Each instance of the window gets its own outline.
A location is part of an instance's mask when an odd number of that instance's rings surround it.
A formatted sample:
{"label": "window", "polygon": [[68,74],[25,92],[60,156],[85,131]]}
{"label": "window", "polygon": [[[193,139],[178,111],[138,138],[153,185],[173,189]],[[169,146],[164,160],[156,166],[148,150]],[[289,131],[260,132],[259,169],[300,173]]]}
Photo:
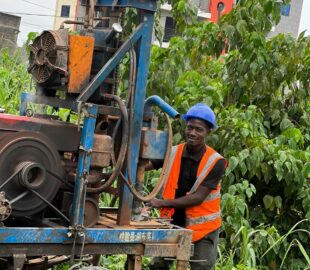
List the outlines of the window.
{"label": "window", "polygon": [[62,5],[61,10],[61,17],[69,17],[70,11],[70,5]]}
{"label": "window", "polygon": [[175,36],[176,32],[176,30],[175,23],[171,17],[166,17],[165,27],[164,32],[163,42],[169,42],[169,41],[171,37]]}
{"label": "window", "polygon": [[280,14],[283,16],[289,16],[290,12],[290,9],[291,5],[289,4],[284,5],[283,3],[280,3]]}

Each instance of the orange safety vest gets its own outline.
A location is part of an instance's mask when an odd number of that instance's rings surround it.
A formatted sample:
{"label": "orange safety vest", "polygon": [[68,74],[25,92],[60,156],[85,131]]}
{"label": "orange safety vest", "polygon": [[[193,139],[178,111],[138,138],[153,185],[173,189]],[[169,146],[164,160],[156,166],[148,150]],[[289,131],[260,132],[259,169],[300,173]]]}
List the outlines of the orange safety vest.
{"label": "orange safety vest", "polygon": [[[186,208],[185,212],[186,214],[186,228],[193,230],[192,242],[195,242],[201,239],[209,233],[217,229],[221,226],[220,195],[220,184],[218,184],[217,188],[212,190],[210,194],[205,199],[202,204]],[[175,198],[175,194],[178,187],[178,182],[181,164],[182,154],[185,144],[180,144],[172,148],[165,181],[162,195],[163,199],[171,200]],[[217,161],[224,158],[208,145],[200,162],[197,173],[197,178],[192,188],[187,194],[188,195],[196,192],[203,181],[213,168]],[[174,212],[174,208],[160,208],[160,216],[163,217],[171,218]]]}

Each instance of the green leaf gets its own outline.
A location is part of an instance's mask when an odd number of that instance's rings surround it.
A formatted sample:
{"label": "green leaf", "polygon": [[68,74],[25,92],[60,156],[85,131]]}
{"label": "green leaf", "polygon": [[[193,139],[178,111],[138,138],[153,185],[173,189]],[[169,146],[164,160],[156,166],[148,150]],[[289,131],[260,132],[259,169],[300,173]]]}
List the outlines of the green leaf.
{"label": "green leaf", "polygon": [[251,198],[253,194],[251,189],[246,189],[246,194],[249,199]]}
{"label": "green leaf", "polygon": [[244,176],[245,175],[247,171],[247,167],[245,162],[244,161],[240,161],[242,162],[239,162],[239,164],[241,171],[242,176]]}
{"label": "green leaf", "polygon": [[265,195],[263,198],[263,200],[265,208],[266,208],[272,211],[274,210],[275,202],[274,204],[274,199],[273,197],[269,195]]}
{"label": "green leaf", "polygon": [[229,158],[228,167],[228,169],[230,172],[234,170],[238,164],[239,163],[239,159],[237,157],[233,156]]}
{"label": "green leaf", "polygon": [[272,1],[268,0],[266,0],[264,3],[264,11],[268,14],[270,14],[272,10],[273,6],[273,5]]}
{"label": "green leaf", "polygon": [[293,128],[294,126],[290,120],[286,118],[283,118],[283,119],[280,124],[280,128],[282,131],[287,129],[289,128]]}
{"label": "green leaf", "polygon": [[277,208],[280,209],[282,208],[282,198],[280,196],[276,196],[275,198],[274,196],[274,201]]}
{"label": "green leaf", "polygon": [[305,178],[309,180],[310,178],[310,162],[307,162],[304,166],[303,170],[303,174]]}
{"label": "green leaf", "polygon": [[247,149],[242,150],[239,154],[240,160],[244,160],[249,157],[249,150]]}
{"label": "green leaf", "polygon": [[245,138],[247,138],[250,133],[251,132],[247,129],[243,128],[241,130],[241,135]]}
{"label": "green leaf", "polygon": [[237,23],[236,28],[238,32],[241,36],[244,36],[246,32],[246,21],[242,20],[239,20]]}

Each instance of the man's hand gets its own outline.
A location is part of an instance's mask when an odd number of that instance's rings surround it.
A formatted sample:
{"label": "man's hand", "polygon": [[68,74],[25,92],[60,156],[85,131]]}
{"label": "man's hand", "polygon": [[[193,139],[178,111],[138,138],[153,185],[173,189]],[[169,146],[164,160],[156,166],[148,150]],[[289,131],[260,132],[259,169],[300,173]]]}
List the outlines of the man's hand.
{"label": "man's hand", "polygon": [[159,208],[166,207],[165,202],[164,200],[157,199],[153,198],[155,199],[150,200],[148,203],[149,206],[153,208]]}

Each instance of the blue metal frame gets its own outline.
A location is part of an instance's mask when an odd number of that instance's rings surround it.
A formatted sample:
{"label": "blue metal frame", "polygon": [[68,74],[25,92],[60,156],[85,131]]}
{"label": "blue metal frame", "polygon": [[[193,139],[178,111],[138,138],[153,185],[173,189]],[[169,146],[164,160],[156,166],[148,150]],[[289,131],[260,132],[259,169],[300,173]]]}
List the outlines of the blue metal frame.
{"label": "blue metal frame", "polygon": [[[160,242],[167,243],[176,242],[177,238],[181,235],[181,230],[177,229],[104,229],[88,228],[84,230],[85,236],[85,241],[89,244],[101,243],[102,244],[114,244],[145,243]],[[0,244],[4,243],[9,244],[42,244],[46,243],[51,244],[73,243],[73,238],[68,236],[71,231],[67,228],[14,228],[6,228],[0,227],[0,233],[1,237]]]}
{"label": "blue metal frame", "polygon": [[73,201],[73,206],[72,211],[73,219],[70,223],[74,226],[83,224],[84,209],[85,203],[86,188],[87,184],[87,179],[90,167],[91,159],[91,154],[94,138],[94,134],[98,108],[95,104],[86,104],[85,111],[85,116],[81,139],[80,148],[80,153],[78,162],[77,173],[75,183],[75,187]]}
{"label": "blue metal frame", "polygon": [[[144,105],[145,98],[150,55],[152,38],[154,19],[154,12],[144,11],[142,15],[144,19],[143,29],[141,38],[138,49],[138,60],[137,77],[134,101],[134,108],[133,119],[131,119],[132,125],[130,132],[130,164],[126,164],[130,167],[131,178],[134,186],[136,182],[137,165],[139,158],[142,125],[143,121]],[[133,203],[133,196],[128,187],[126,185],[123,189],[122,196],[120,203],[120,208],[119,215],[125,217],[119,220],[119,224],[122,225],[129,224],[131,216],[131,212]]]}

